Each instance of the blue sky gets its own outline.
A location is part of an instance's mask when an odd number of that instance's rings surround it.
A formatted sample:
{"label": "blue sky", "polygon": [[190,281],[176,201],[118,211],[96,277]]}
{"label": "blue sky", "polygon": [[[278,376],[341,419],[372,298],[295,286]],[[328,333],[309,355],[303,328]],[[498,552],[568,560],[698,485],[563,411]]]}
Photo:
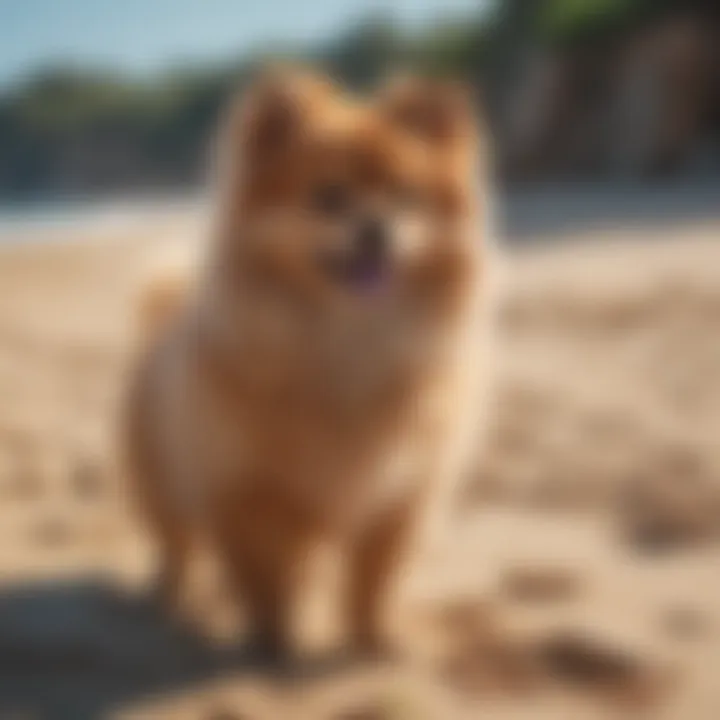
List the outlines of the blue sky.
{"label": "blue sky", "polygon": [[60,63],[108,67],[136,73],[158,70],[186,60],[222,60],[278,40],[303,41],[321,38],[376,9],[388,9],[404,24],[426,23],[450,13],[467,11],[485,4],[483,0],[308,0],[0,0],[0,86],[14,82],[38,68]]}

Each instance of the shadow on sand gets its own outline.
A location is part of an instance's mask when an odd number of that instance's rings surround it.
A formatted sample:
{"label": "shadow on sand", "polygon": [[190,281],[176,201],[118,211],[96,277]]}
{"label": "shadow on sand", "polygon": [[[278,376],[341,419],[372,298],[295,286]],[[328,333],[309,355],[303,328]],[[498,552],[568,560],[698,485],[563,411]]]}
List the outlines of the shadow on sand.
{"label": "shadow on sand", "polygon": [[0,591],[0,718],[22,717],[55,720],[89,720],[103,718],[145,699],[189,688],[228,673],[254,673],[268,668],[246,646],[214,647],[171,619],[145,597],[123,594],[109,583],[97,578],[82,578],[68,581],[48,581],[7,587]]}

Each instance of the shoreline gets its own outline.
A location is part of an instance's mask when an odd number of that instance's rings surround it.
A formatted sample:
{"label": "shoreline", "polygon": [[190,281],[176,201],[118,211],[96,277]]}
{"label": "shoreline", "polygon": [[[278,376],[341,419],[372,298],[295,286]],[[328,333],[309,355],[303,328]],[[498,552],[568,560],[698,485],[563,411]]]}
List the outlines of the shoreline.
{"label": "shoreline", "polygon": [[[530,188],[518,188],[498,193],[498,218],[501,237],[512,243],[616,230],[647,231],[702,225],[720,221],[720,181],[699,183],[662,183],[651,185],[586,183],[546,185]],[[0,245],[22,243],[56,241],[70,234],[134,233],[153,225],[194,220],[202,216],[208,205],[207,193],[198,191],[177,194],[129,195],[91,199],[72,198],[14,204],[0,203]]]}
{"label": "shoreline", "polygon": [[93,234],[137,231],[149,223],[161,223],[180,220],[185,216],[197,217],[207,204],[202,194],[195,194],[164,196],[124,196],[93,200],[85,200],[74,198],[53,200],[46,202],[11,205],[0,204],[0,244],[22,242],[41,242],[52,240],[52,235],[72,233]]}

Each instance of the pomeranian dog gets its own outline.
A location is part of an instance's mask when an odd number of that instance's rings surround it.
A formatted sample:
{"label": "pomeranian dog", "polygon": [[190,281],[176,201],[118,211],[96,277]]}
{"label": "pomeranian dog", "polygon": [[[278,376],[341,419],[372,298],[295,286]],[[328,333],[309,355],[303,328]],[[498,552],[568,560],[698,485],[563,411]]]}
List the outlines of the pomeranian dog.
{"label": "pomeranian dog", "polygon": [[[367,99],[351,98],[325,79],[305,71],[276,71],[264,75],[229,112],[221,132],[216,218],[196,288],[188,289],[172,318],[156,331],[137,365],[129,395],[126,438],[131,474],[161,552],[161,584],[168,598],[176,594],[184,576],[194,527],[207,532],[248,614],[259,646],[275,657],[292,650],[293,609],[307,561],[320,543],[334,543],[344,554],[345,587],[341,603],[352,648],[373,654],[387,649],[387,611],[392,589],[428,508],[437,507],[472,448],[486,354],[483,329],[488,302],[482,136],[468,96],[454,84],[422,79],[399,80]],[[173,284],[160,290],[151,313],[179,294]]]}

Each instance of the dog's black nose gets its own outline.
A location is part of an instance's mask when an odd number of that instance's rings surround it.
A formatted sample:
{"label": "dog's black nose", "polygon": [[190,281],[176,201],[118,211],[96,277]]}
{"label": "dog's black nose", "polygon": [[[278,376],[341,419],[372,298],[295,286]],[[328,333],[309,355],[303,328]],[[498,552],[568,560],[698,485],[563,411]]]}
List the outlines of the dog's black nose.
{"label": "dog's black nose", "polygon": [[375,218],[366,218],[360,225],[356,239],[356,248],[357,252],[360,256],[369,260],[378,260],[383,258],[386,254],[388,241],[387,233],[385,225],[382,220]]}

